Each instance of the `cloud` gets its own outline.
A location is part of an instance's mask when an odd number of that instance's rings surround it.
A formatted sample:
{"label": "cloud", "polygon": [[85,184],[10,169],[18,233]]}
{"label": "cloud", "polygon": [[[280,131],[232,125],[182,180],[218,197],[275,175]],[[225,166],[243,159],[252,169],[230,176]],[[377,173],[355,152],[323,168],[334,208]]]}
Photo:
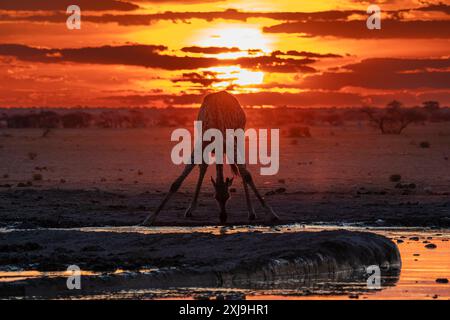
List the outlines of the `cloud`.
{"label": "cloud", "polygon": [[353,20],[351,21],[319,21],[297,22],[289,22],[262,28],[265,33],[289,33],[302,34],[306,36],[317,37],[331,36],[341,38],[370,39],[386,39],[390,38],[417,39],[450,38],[450,20],[414,21],[382,20],[381,30],[368,30],[365,20]]}
{"label": "cloud", "polygon": [[169,70],[176,70],[205,68],[220,64],[219,59],[210,58],[180,57],[161,54],[160,52],[168,48],[164,46],[146,45],[100,46],[102,47],[89,47],[70,49],[48,49],[31,47],[23,45],[8,44],[0,45],[0,55],[13,56],[21,60],[46,63],[54,63],[69,62],[99,64],[108,64],[131,65],[152,68],[159,68]]}
{"label": "cloud", "polygon": [[[367,14],[365,10],[333,10],[313,12],[253,12],[239,11],[235,9],[228,9],[223,11],[195,12],[174,12],[170,11],[158,13],[146,14],[128,13],[124,14],[114,13],[108,13],[100,15],[95,15],[83,14],[83,20],[95,23],[116,23],[123,26],[142,25],[149,25],[160,20],[179,21],[185,22],[192,19],[199,19],[210,21],[219,19],[244,22],[252,18],[264,18],[286,22],[300,22],[307,23],[315,21],[322,22],[325,26],[327,22],[347,22],[349,18],[358,16],[366,18]],[[25,21],[58,23],[66,20],[65,10],[66,6],[59,4],[62,2],[50,1],[43,1],[37,2],[29,0],[25,1],[3,0],[0,3],[0,9],[9,10],[16,7],[16,10],[31,11],[47,11],[47,15],[1,14],[1,21]],[[78,2],[83,10],[108,11],[112,10],[121,11],[129,11],[138,9],[137,5],[120,0],[111,0],[99,1],[79,0]],[[405,9],[390,11],[383,11],[384,16],[395,20],[399,20],[403,13],[414,11],[422,11],[431,14],[438,12],[449,14],[450,10],[450,6],[441,3],[439,4],[432,4],[422,7]],[[162,1],[153,0],[154,3],[170,3],[171,1],[160,0]],[[199,3],[204,2],[199,0],[193,0],[188,3]],[[213,0],[209,2],[218,2]],[[430,20],[429,16],[426,20]]]}
{"label": "cloud", "polygon": [[2,0],[0,3],[0,10],[23,11],[66,11],[67,7],[74,4],[78,5],[82,10],[93,11],[106,11],[110,10],[119,11],[130,11],[139,9],[139,6],[129,2],[116,0],[104,0],[100,1],[84,0],[78,0],[74,2],[73,0],[38,0],[40,1],[32,0]]}
{"label": "cloud", "polygon": [[297,72],[308,73],[317,71],[313,68],[306,65],[316,61],[310,58],[300,59],[294,59],[290,58],[284,59],[273,56],[265,56],[245,57],[234,59],[221,59],[201,57],[177,56],[164,54],[160,53],[168,48],[164,46],[148,45],[135,45],[112,46],[91,47],[64,49],[53,49],[39,48],[16,44],[0,44],[0,55],[7,56],[12,56],[24,61],[29,61],[45,63],[61,63],[65,62],[99,64],[107,64],[130,65],[169,70],[193,70],[201,68],[208,68],[216,66],[225,66],[238,65],[244,68],[273,72],[283,72],[292,73]]}
{"label": "cloud", "polygon": [[[150,25],[159,20],[186,21],[193,19],[199,19],[210,21],[219,19],[245,22],[252,18],[264,18],[287,22],[305,22],[318,21],[325,22],[346,21],[350,18],[360,16],[366,18],[367,14],[365,10],[334,10],[311,12],[249,12],[232,9],[221,11],[197,12],[174,12],[170,11],[158,13],[146,14],[128,13],[124,14],[110,13],[99,15],[83,14],[83,20],[95,23],[116,23],[123,26],[142,25]],[[58,23],[66,20],[65,10],[69,4],[69,0],[52,1],[48,0],[43,1],[23,0],[19,1],[13,0],[1,0],[0,5],[0,10],[29,11],[48,11],[45,15],[4,14],[0,16],[2,21],[25,21]],[[140,9],[135,3],[179,3],[179,0],[106,0],[100,1],[78,0],[77,4],[84,10],[91,11],[130,11]],[[383,11],[384,16],[397,20],[405,13],[415,11],[429,12],[429,14],[438,13],[450,14],[450,5],[439,3],[416,8],[411,8],[389,11]],[[214,3],[222,0],[183,0],[183,4],[191,4],[209,2]]]}
{"label": "cloud", "polygon": [[357,63],[353,64],[346,65],[342,67],[344,69],[362,73],[371,73],[376,72],[376,73],[409,71],[413,71],[418,70],[424,71],[428,69],[443,69],[450,68],[450,59],[446,58],[440,59],[410,59],[388,58],[370,58]]}
{"label": "cloud", "polygon": [[311,52],[301,51],[301,52],[294,50],[289,50],[291,51],[284,52],[280,51],[276,51],[272,52],[272,55],[277,56],[287,56],[285,55],[291,56],[295,56],[313,58],[340,58],[343,56],[336,54],[330,54],[332,53],[326,54],[322,54]]}
{"label": "cloud", "polygon": [[450,15],[450,6],[441,2],[442,3],[436,4],[429,4],[426,6],[413,9],[419,11],[433,12],[440,12]]}
{"label": "cloud", "polygon": [[196,84],[199,84],[205,87],[209,87],[214,84],[226,81],[230,81],[237,80],[237,78],[218,78],[219,73],[215,72],[207,71],[202,71],[204,72],[199,72],[183,73],[181,78],[177,78],[172,80],[172,82],[176,83],[181,82],[188,82]]}
{"label": "cloud", "polygon": [[187,53],[194,53],[213,54],[230,53],[241,52],[240,48],[234,47],[230,48],[224,47],[204,47],[193,46],[189,47],[185,47],[180,50]]}
{"label": "cloud", "polygon": [[377,58],[373,59],[367,59],[355,64],[346,65],[338,72],[326,72],[322,74],[306,76],[299,86],[306,89],[339,90],[346,87],[360,87],[374,89],[392,90],[430,88],[437,89],[447,89],[450,82],[450,72],[447,71],[450,66],[450,59],[400,59]]}
{"label": "cloud", "polygon": [[[180,0],[129,0],[129,1],[138,3],[140,2],[158,4],[167,4],[165,3],[174,4],[180,4]],[[212,3],[219,2],[223,2],[228,0],[182,0],[182,4],[184,5],[189,4],[202,4],[206,2],[210,2]]]}
{"label": "cloud", "polygon": [[317,61],[309,58],[301,59],[291,59],[293,58],[282,59],[272,55],[270,56],[244,57],[235,59],[236,63],[244,68],[253,69],[269,72],[286,73],[312,73],[317,71],[313,67],[307,66]]}
{"label": "cloud", "polygon": [[[355,14],[365,14],[365,11],[350,10],[352,11],[341,11],[335,10],[331,11],[311,12],[244,12],[233,9],[229,9],[224,11],[198,12],[166,12],[151,14],[137,14],[133,13],[121,14],[111,14],[93,15],[83,14],[83,21],[87,21],[95,23],[116,23],[123,26],[142,25],[150,25],[155,22],[160,20],[179,21],[187,21],[193,19],[199,19],[207,21],[211,21],[219,19],[244,22],[252,18],[264,18],[283,21],[304,21],[315,20],[326,21],[345,20]],[[2,21],[25,21],[58,23],[67,19],[65,13],[60,12],[52,13],[45,15],[2,15]]]}

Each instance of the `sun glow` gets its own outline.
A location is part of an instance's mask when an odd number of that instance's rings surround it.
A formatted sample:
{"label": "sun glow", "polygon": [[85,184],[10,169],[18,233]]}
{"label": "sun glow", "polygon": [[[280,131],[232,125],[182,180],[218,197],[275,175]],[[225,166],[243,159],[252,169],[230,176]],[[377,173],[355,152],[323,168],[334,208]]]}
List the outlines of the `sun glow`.
{"label": "sun glow", "polygon": [[[240,24],[227,24],[223,23],[201,31],[201,33],[196,35],[195,45],[201,47],[237,48],[241,51],[228,52],[212,55],[216,58],[223,59],[235,59],[241,57],[268,55],[272,50],[271,46],[270,39],[263,34],[260,27]],[[237,66],[225,66],[221,67],[214,67],[206,69],[203,71],[210,72],[216,81],[211,86],[215,88],[226,88],[232,86],[246,86],[262,84],[264,80],[264,72],[247,70]]]}
{"label": "sun glow", "polygon": [[204,47],[224,47],[231,48],[236,47],[243,51],[241,52],[224,53],[215,56],[222,59],[227,59],[250,55],[249,50],[255,50],[252,54],[257,55],[268,54],[271,50],[270,40],[262,33],[261,29],[255,26],[254,28],[251,27],[233,24],[224,24],[208,29],[202,31],[198,38],[199,40],[195,41],[196,45]]}
{"label": "sun glow", "polygon": [[225,67],[217,67],[209,68],[205,70],[214,73],[215,77],[218,81],[211,85],[216,88],[226,88],[234,85],[243,86],[262,84],[264,80],[264,72],[246,70],[241,68],[237,66],[227,66]]}

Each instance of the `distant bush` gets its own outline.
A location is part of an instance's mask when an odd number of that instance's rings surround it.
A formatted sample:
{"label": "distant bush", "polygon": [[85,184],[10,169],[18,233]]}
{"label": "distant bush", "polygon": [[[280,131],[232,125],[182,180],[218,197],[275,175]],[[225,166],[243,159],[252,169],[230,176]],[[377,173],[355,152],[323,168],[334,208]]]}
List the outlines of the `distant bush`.
{"label": "distant bush", "polygon": [[431,144],[427,141],[424,141],[420,142],[419,146],[422,148],[430,148],[431,146]]}
{"label": "distant bush", "polygon": [[322,117],[322,121],[329,124],[329,125],[336,126],[340,126],[344,125],[344,119],[342,114],[336,113],[330,113],[332,114],[327,114]]}
{"label": "distant bush", "polygon": [[61,117],[62,125],[65,128],[85,128],[89,127],[93,117],[92,115],[86,112],[73,112],[64,115]]}
{"label": "distant bush", "polygon": [[39,113],[33,113],[22,115],[14,115],[6,119],[7,124],[8,128],[57,128],[60,124],[60,117],[56,112],[52,111],[43,111]]}
{"label": "distant bush", "polygon": [[43,179],[43,178],[42,174],[36,173],[35,172],[32,177],[34,181],[42,181]]}
{"label": "distant bush", "polygon": [[310,138],[311,136],[310,130],[309,127],[292,127],[290,128],[288,133],[290,138]]}
{"label": "distant bush", "polygon": [[102,128],[124,128],[129,127],[129,118],[125,115],[124,115],[117,111],[103,111],[97,119],[96,125]]}
{"label": "distant bush", "polygon": [[37,153],[33,152],[29,152],[27,155],[30,160],[35,160],[37,156]]}
{"label": "distant bush", "polygon": [[401,179],[402,178],[401,175],[398,174],[394,174],[390,176],[390,181],[393,182],[399,182]]}

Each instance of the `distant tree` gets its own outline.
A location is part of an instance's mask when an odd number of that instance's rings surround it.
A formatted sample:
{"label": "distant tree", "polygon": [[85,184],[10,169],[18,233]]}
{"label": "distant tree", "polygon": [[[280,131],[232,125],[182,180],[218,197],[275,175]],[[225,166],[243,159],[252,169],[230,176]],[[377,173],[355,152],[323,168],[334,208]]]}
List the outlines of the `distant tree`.
{"label": "distant tree", "polygon": [[427,101],[423,102],[423,107],[426,111],[431,112],[432,112],[436,111],[440,109],[440,103],[437,101]]}
{"label": "distant tree", "polygon": [[112,111],[105,111],[100,114],[97,124],[97,125],[103,128],[120,128],[129,127],[130,122],[128,117],[119,113],[120,112]]}
{"label": "distant tree", "polygon": [[405,128],[414,123],[424,123],[427,118],[420,110],[409,108],[404,108],[401,102],[395,100],[390,102],[385,109],[378,109],[367,107],[362,109],[362,112],[366,113],[373,124],[378,127],[382,134],[401,134]]}
{"label": "distant tree", "polygon": [[36,116],[37,126],[40,128],[49,129],[56,128],[60,126],[60,117],[56,112],[52,111],[42,111]]}
{"label": "distant tree", "polygon": [[344,120],[341,114],[340,114],[336,112],[332,112],[334,113],[329,113],[324,115],[322,119],[325,122],[332,126],[341,126],[344,124]]}
{"label": "distant tree", "polygon": [[399,101],[395,100],[392,101],[387,104],[387,109],[394,110],[398,110],[402,108],[403,107],[403,103]]}
{"label": "distant tree", "polygon": [[129,112],[129,116],[130,126],[133,128],[143,128],[147,126],[148,119],[147,118],[143,112],[138,110],[130,110]]}
{"label": "distant tree", "polygon": [[76,111],[78,112],[73,112],[66,114],[62,116],[62,124],[64,128],[84,128],[89,127],[93,117],[92,115],[86,112]]}
{"label": "distant tree", "polygon": [[20,114],[14,115],[6,119],[9,128],[45,128],[43,129],[52,128],[56,128],[60,126],[60,119],[59,115],[55,112],[51,111],[43,111],[39,113]]}

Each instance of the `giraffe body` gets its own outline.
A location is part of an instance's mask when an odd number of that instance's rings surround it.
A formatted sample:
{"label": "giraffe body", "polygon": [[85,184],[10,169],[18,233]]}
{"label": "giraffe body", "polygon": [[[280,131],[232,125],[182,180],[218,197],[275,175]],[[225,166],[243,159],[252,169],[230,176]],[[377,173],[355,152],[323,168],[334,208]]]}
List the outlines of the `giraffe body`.
{"label": "giraffe body", "polygon": [[203,132],[209,129],[216,129],[221,131],[221,132],[225,137],[226,129],[244,129],[246,122],[246,116],[238,100],[232,95],[225,91],[220,92],[207,95],[204,99],[198,115],[198,121],[202,121]]}

